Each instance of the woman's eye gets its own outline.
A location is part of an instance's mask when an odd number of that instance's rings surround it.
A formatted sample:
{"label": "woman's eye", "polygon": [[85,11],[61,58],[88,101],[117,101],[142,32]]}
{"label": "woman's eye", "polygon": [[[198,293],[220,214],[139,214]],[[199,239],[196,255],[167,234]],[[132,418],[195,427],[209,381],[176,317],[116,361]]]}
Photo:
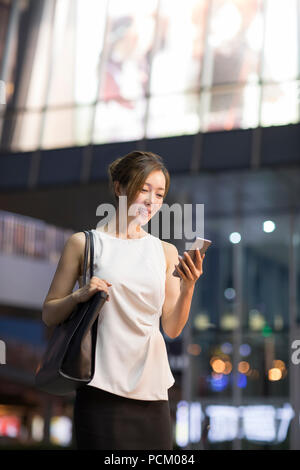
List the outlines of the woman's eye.
{"label": "woman's eye", "polygon": [[[147,192],[149,190],[145,189],[140,190],[143,192]],[[159,196],[161,198],[165,197],[164,196],[159,194],[156,195]]]}

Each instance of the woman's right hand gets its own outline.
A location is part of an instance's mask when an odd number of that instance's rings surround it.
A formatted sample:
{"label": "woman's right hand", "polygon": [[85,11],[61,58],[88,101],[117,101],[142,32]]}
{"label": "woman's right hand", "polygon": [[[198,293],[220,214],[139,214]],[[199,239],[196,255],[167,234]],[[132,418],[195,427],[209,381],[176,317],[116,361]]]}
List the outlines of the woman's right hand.
{"label": "woman's right hand", "polygon": [[106,292],[108,296],[106,300],[109,301],[109,294],[108,289],[112,284],[107,281],[103,279],[101,279],[95,276],[93,276],[87,283],[87,284],[73,292],[73,295],[77,303],[80,303],[88,301],[95,293],[102,290],[102,291]]}

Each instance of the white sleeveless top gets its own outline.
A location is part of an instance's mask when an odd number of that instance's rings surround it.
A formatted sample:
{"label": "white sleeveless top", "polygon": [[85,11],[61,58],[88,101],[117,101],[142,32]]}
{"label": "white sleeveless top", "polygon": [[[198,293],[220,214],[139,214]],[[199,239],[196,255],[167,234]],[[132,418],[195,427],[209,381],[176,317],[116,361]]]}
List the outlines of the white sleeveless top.
{"label": "white sleeveless top", "polygon": [[[105,302],[99,314],[94,376],[89,385],[125,397],[144,400],[168,400],[167,389],[173,385],[175,381],[169,365],[165,342],[159,328],[159,323],[165,296],[166,264],[164,250],[160,239],[150,234],[138,239],[124,239],[118,238],[99,230],[92,229],[94,241],[94,275],[113,284],[108,288],[110,300]],[[88,270],[87,281],[91,277]]]}

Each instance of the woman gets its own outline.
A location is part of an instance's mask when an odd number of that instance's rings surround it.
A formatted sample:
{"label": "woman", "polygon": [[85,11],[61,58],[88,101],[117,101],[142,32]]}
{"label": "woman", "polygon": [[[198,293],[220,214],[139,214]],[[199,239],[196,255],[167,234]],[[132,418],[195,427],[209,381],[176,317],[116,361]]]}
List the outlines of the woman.
{"label": "woman", "polygon": [[[173,439],[168,394],[168,390],[175,382],[169,366],[165,343],[159,328],[160,318],[163,331],[173,339],[180,334],[188,318],[195,283],[202,273],[202,258],[198,249],[195,264],[186,253],[182,259],[182,270],[178,266],[178,252],[175,246],[145,232],[142,228],[161,207],[169,188],[170,180],[169,174],[162,161],[161,157],[150,152],[135,151],[116,160],[109,165],[110,184],[115,196],[117,208],[115,215],[108,225],[92,230],[94,242],[94,275],[91,280],[87,270],[87,284],[82,287],[82,278],[85,237],[83,232],[74,233],[67,241],[43,307],[43,320],[49,326],[63,321],[70,313],[78,302],[84,302],[99,290],[104,290],[108,295],[107,303],[101,309],[98,322],[94,377],[90,383],[77,391],[74,406],[74,427],[78,449],[132,450],[171,450]],[[127,197],[127,206],[124,218],[119,205],[121,195]],[[175,266],[181,278],[172,275]],[[77,279],[80,287],[72,292]]]}

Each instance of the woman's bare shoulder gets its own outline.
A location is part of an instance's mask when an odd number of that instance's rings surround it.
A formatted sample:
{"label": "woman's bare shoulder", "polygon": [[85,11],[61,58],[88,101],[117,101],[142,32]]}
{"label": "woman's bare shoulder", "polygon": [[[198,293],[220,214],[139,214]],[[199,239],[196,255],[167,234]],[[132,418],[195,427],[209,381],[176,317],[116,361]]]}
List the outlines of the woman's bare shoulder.
{"label": "woman's bare shoulder", "polygon": [[174,244],[161,240],[163,248],[165,253],[167,268],[168,270],[169,265],[171,260],[174,259],[174,256],[178,256],[178,252],[176,247]]}
{"label": "woman's bare shoulder", "polygon": [[82,254],[83,250],[85,246],[85,242],[86,238],[84,233],[82,232],[78,232],[74,233],[69,237],[68,242],[69,243],[72,245],[78,254]]}
{"label": "woman's bare shoulder", "polygon": [[175,245],[173,243],[167,242],[163,240],[161,240],[162,244],[163,244],[164,248],[170,251],[175,251],[173,250],[177,251],[177,249]]}
{"label": "woman's bare shoulder", "polygon": [[[86,237],[83,231],[82,232],[78,232],[74,233],[70,236],[70,241],[73,245],[80,262],[80,276],[82,276],[83,270],[83,262],[85,246],[86,241]],[[89,266],[89,258],[88,260],[88,268]]]}
{"label": "woman's bare shoulder", "polygon": [[80,246],[85,243],[85,235],[83,231],[80,232],[76,232],[74,233],[69,237],[73,239],[74,243],[76,243]]}

